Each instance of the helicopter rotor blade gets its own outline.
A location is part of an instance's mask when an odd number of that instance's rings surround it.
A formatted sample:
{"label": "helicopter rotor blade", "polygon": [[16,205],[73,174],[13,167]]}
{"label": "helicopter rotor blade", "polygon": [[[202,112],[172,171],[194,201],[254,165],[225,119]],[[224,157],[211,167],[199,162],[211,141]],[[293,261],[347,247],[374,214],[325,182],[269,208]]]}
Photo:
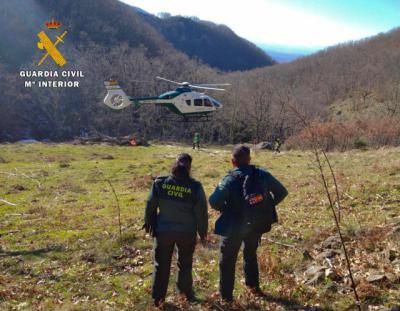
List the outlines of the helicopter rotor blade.
{"label": "helicopter rotor blade", "polygon": [[150,81],[140,80],[130,80],[130,82],[139,83],[153,84],[157,82],[154,81]]}
{"label": "helicopter rotor blade", "polygon": [[225,91],[225,89],[220,88],[206,87],[195,85],[189,85],[189,87],[199,89],[214,90],[221,91]]}
{"label": "helicopter rotor blade", "polygon": [[155,77],[160,80],[162,80],[168,82],[173,83],[177,85],[181,85],[183,84],[172,80],[170,80],[159,76]]}
{"label": "helicopter rotor blade", "polygon": [[203,86],[207,87],[222,86],[229,86],[232,84],[228,83],[219,83],[217,84],[194,84],[192,85],[201,87]]}
{"label": "helicopter rotor blade", "polygon": [[228,86],[232,85],[228,83],[214,84],[189,84],[186,82],[179,82],[171,80],[159,76],[155,77],[160,80],[161,80],[178,85],[183,86],[188,86],[194,88],[201,89],[214,90],[221,91],[225,91],[225,89],[214,87],[215,86]]}

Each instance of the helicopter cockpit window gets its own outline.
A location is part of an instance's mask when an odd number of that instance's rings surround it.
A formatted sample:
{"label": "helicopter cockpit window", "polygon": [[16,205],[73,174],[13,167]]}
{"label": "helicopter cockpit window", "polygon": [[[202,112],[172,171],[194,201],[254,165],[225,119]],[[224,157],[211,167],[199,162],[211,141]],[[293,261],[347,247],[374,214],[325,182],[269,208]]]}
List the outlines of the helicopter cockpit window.
{"label": "helicopter cockpit window", "polygon": [[220,103],[219,103],[215,101],[213,101],[213,105],[218,108],[219,106],[220,108]]}
{"label": "helicopter cockpit window", "polygon": [[203,106],[203,100],[201,99],[194,99],[194,106]]}
{"label": "helicopter cockpit window", "polygon": [[208,107],[212,107],[213,106],[211,102],[208,98],[204,98],[204,106]]}
{"label": "helicopter cockpit window", "polygon": [[190,100],[186,100],[186,103],[189,107],[191,104],[191,100],[189,99]]}

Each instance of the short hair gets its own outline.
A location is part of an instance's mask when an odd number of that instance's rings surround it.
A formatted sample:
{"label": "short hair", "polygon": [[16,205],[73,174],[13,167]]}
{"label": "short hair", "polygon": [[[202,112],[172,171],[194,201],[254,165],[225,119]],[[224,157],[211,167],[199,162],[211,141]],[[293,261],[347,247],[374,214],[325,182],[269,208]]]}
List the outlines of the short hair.
{"label": "short hair", "polygon": [[234,147],[232,151],[232,158],[236,163],[237,167],[238,166],[246,165],[250,163],[250,150],[247,146],[240,144]]}

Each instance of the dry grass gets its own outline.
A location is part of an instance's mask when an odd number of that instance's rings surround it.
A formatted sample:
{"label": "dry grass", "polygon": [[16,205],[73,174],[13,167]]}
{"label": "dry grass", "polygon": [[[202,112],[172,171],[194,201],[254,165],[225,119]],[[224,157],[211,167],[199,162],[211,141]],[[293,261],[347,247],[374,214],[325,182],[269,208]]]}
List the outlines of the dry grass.
{"label": "dry grass", "polygon": [[[124,147],[53,145],[0,145],[1,157],[5,160],[0,165],[0,196],[18,206],[0,205],[0,310],[152,310],[150,297],[152,240],[140,229],[142,225],[144,204],[153,176],[166,174],[177,152],[189,152],[194,156],[193,176],[203,182],[207,194],[211,192],[230,167],[228,150],[215,148],[193,152],[189,147],[181,146]],[[316,258],[324,249],[321,245],[335,234],[334,225],[310,152],[293,152],[278,154],[259,152],[253,155],[254,163],[266,167],[288,187],[290,195],[279,208],[280,223],[261,243],[259,254],[261,286],[268,295],[262,298],[253,297],[244,288],[241,256],[238,263],[235,291],[236,302],[232,305],[223,304],[215,294],[218,284],[218,238],[212,234],[213,223],[219,213],[210,210],[210,244],[207,248],[197,247],[194,263],[194,280],[200,303],[190,304],[176,294],[173,275],[170,284],[166,310],[344,310],[352,307],[353,301],[341,252],[330,258],[333,267],[328,276],[309,284],[304,281],[304,273],[312,264],[327,265],[326,260]],[[386,148],[377,150],[329,154],[337,174],[343,205],[342,226],[350,253],[363,303],[379,310],[398,305],[400,266],[399,242],[400,206],[400,148]],[[115,199],[105,180],[111,180],[120,199],[123,236],[118,235],[118,223]],[[367,282],[368,276],[383,272],[387,274],[382,280]]]}

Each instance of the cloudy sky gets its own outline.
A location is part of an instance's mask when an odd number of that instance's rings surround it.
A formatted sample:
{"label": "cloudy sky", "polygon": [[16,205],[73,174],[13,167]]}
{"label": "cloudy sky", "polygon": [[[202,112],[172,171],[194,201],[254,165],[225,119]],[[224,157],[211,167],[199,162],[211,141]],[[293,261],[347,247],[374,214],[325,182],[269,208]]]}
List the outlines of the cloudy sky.
{"label": "cloudy sky", "polygon": [[202,19],[229,26],[239,35],[258,44],[312,48],[320,48],[351,40],[355,40],[373,35],[400,26],[400,0],[252,0],[244,1],[210,0],[121,0],[127,3],[136,6],[154,14],[161,12],[167,12],[175,15],[196,16]]}

